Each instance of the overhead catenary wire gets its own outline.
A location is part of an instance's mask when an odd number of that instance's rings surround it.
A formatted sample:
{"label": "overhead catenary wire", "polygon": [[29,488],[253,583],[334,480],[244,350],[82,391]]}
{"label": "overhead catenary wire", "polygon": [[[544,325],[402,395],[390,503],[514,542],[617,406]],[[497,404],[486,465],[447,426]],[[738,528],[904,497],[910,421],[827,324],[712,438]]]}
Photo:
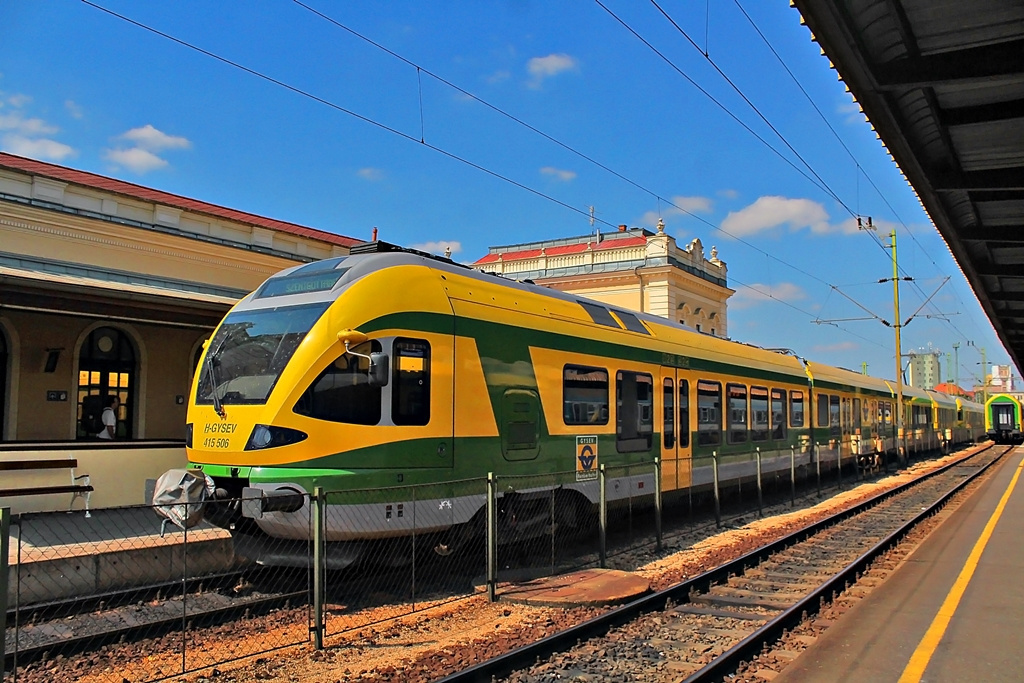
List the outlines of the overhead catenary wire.
{"label": "overhead catenary wire", "polygon": [[[913,230],[909,227],[871,176],[867,172],[835,128],[821,110],[771,42],[750,15],[739,0],[733,2],[747,21],[779,63],[832,134],[855,164],[858,172],[858,181],[861,172],[904,231],[932,264],[940,275],[947,275],[917,238]],[[977,320],[954,286],[953,292],[961,306],[967,311],[973,323],[977,326]],[[953,329],[962,339],[967,340],[967,336],[955,325],[948,321]],[[923,292],[915,285],[923,297]]]}
{"label": "overhead catenary wire", "polygon": [[[430,143],[300,88],[203,48],[88,0],[81,0],[84,4],[130,24],[277,86],[321,104],[411,142],[417,143],[442,155],[586,217],[591,218],[589,212],[571,205],[543,192]],[[634,182],[595,161],[593,162],[683,212],[701,221],[713,229],[731,237],[760,253],[822,284],[832,287],[831,283],[736,236]],[[737,285],[749,288],[761,295],[778,302],[810,318],[815,318],[812,314],[784,300],[732,278]],[[548,139],[589,159],[578,152],[527,124],[522,123]],[[840,327],[845,332],[884,349],[885,346]],[[433,77],[437,78],[434,74],[396,55],[395,56]],[[612,228],[617,228],[617,224],[598,218],[593,220]],[[457,89],[473,97],[470,93],[452,85]]]}

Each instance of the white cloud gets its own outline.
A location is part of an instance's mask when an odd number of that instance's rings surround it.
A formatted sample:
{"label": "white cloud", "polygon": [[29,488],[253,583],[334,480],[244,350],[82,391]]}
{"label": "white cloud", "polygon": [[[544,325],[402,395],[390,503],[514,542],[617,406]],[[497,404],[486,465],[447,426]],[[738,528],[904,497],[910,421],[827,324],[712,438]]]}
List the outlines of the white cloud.
{"label": "white cloud", "polygon": [[11,95],[7,100],[8,103],[17,108],[20,108],[30,103],[33,100],[30,96],[22,94]]}
{"label": "white cloud", "polygon": [[80,105],[69,99],[65,101],[64,105],[70,115],[75,119],[82,119],[84,114],[82,109]]}
{"label": "white cloud", "polygon": [[864,123],[865,119],[865,116],[856,102],[848,102],[840,105],[837,109],[838,113],[844,118],[847,123],[860,124]]}
{"label": "white cloud", "polygon": [[777,300],[790,303],[808,298],[806,292],[798,285],[786,282],[781,282],[771,285],[756,283],[746,286],[740,286],[735,293],[728,301],[727,306],[731,309],[744,309],[759,305],[771,300]]}
{"label": "white cloud", "polygon": [[169,166],[169,162],[155,153],[167,149],[188,149],[193,145],[187,138],[169,135],[157,129],[149,123],[144,126],[133,128],[115,138],[135,143],[134,147],[105,150],[104,157],[115,164],[138,173],[144,173]]}
{"label": "white cloud", "polygon": [[149,151],[138,147],[127,149],[113,149],[105,151],[105,158],[119,166],[127,168],[138,173],[144,173],[169,166],[168,162]]}
{"label": "white cloud", "polygon": [[527,69],[531,77],[528,86],[535,88],[539,87],[545,79],[567,71],[573,71],[578,69],[578,61],[568,54],[560,53],[541,57],[535,57],[530,59],[527,65]]}
{"label": "white cloud", "polygon": [[[832,226],[829,222],[829,216],[823,205],[809,199],[793,199],[777,196],[763,196],[750,205],[738,211],[730,212],[722,222],[721,229],[725,232],[737,237],[743,237],[774,230],[783,226],[788,226],[790,232],[796,232],[807,228],[812,234],[848,233],[852,230],[846,221]],[[856,226],[854,222],[852,231],[856,233]]]}
{"label": "white cloud", "polygon": [[858,343],[851,341],[843,341],[832,344],[824,345],[816,345],[812,347],[812,351],[818,353],[851,351],[859,349],[861,347]]}
{"label": "white cloud", "polygon": [[724,189],[717,192],[717,194],[721,197],[728,199],[734,199],[738,198],[739,194],[738,190],[732,189]]}
{"label": "white cloud", "polygon": [[540,168],[540,174],[551,176],[560,181],[567,182],[575,179],[577,175],[574,171],[558,169],[550,166]]}
{"label": "white cloud", "polygon": [[452,255],[459,253],[462,249],[460,241],[432,241],[423,243],[411,245],[411,248],[421,251],[442,255],[450,247]]}
{"label": "white cloud", "polygon": [[384,178],[384,174],[382,170],[370,167],[366,167],[358,170],[357,175],[365,180],[372,181],[379,181]]}
{"label": "white cloud", "polygon": [[709,213],[713,208],[713,201],[707,197],[678,195],[671,198],[672,205],[660,211],[649,211],[644,214],[639,222],[643,225],[656,226],[659,219],[665,220],[666,226],[670,227],[674,219],[688,215],[700,213]]}
{"label": "white cloud", "polygon": [[155,152],[167,149],[185,149],[190,148],[192,143],[185,137],[169,135],[157,129],[150,124],[132,129],[117,137],[134,143],[137,147],[151,152]]}
{"label": "white cloud", "polygon": [[59,128],[47,123],[41,119],[37,118],[26,118],[19,112],[13,112],[6,115],[0,115],[0,130],[9,130],[24,136],[51,135],[59,131]]}
{"label": "white cloud", "polygon": [[75,154],[75,150],[68,145],[46,138],[30,138],[17,134],[10,134],[3,137],[2,144],[4,151],[21,156],[44,160],[59,161]]}

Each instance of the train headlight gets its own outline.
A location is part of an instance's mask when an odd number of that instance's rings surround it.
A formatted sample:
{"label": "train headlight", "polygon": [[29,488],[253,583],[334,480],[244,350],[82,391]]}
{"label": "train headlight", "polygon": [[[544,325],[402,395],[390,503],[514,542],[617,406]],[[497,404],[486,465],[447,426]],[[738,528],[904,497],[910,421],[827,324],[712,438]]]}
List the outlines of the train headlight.
{"label": "train headlight", "polygon": [[244,449],[248,451],[278,447],[300,442],[309,437],[306,433],[293,429],[257,424],[254,428]]}

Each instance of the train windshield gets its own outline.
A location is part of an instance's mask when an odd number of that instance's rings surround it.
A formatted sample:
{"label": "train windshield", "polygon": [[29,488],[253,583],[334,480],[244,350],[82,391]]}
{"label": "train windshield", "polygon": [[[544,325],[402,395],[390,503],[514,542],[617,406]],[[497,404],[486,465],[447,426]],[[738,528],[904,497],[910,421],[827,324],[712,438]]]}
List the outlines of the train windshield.
{"label": "train windshield", "polygon": [[235,312],[228,315],[207,348],[207,355],[199,369],[200,375],[196,396],[196,404],[213,404],[215,394],[221,404],[259,404],[265,402],[278,378],[306,334],[329,306],[330,301],[312,304]]}

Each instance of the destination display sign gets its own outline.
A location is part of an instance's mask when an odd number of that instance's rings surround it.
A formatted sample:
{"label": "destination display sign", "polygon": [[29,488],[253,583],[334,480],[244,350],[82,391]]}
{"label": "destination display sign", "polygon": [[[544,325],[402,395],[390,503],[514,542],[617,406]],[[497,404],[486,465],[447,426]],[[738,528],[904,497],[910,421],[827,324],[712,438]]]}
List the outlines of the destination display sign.
{"label": "destination display sign", "polygon": [[322,273],[316,273],[305,275],[275,278],[268,281],[261,289],[257,298],[263,298],[331,290],[348,269],[341,269]]}

